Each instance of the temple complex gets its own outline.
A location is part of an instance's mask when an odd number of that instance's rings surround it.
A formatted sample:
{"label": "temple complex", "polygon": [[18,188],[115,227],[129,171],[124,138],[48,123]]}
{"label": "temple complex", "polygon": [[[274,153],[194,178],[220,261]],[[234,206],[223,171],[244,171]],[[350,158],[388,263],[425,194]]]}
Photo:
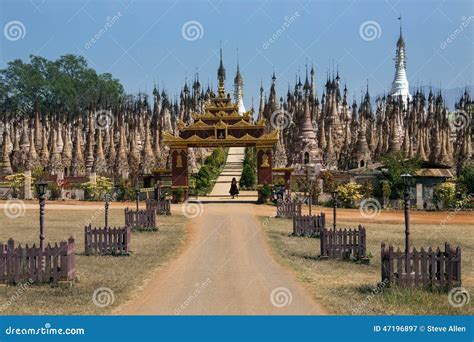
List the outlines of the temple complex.
{"label": "temple complex", "polygon": [[134,98],[124,98],[119,107],[97,108],[92,104],[87,111],[78,115],[70,113],[46,113],[33,106],[26,115],[5,114],[0,124],[1,142],[0,171],[3,176],[42,167],[51,175],[57,175],[59,179],[97,175],[115,178],[133,179],[160,170],[171,172],[173,186],[185,189],[189,186],[187,174],[199,169],[198,151],[215,147],[254,146],[258,149],[258,186],[272,182],[272,168],[289,168],[301,172],[306,164],[315,164],[319,170],[334,170],[345,171],[370,167],[388,153],[400,151],[408,158],[417,155],[426,162],[451,168],[455,171],[473,159],[473,134],[471,124],[456,125],[458,118],[471,123],[473,112],[473,100],[466,90],[455,106],[456,112],[450,112],[441,94],[417,89],[411,96],[406,74],[405,43],[401,30],[396,46],[395,75],[389,94],[372,99],[368,84],[363,97],[350,99],[347,87],[341,83],[339,71],[328,73],[320,97],[316,89],[316,72],[313,67],[307,67],[303,82],[298,74],[294,86],[289,85],[286,96],[277,94],[277,78],[274,71],[268,93],[261,85],[259,107],[246,110],[244,103],[244,78],[237,63],[233,97],[225,90],[226,72],[221,51],[217,74],[218,82],[217,93],[208,85],[206,89],[201,85],[197,72],[192,83],[186,82],[177,99],[155,86],[153,90],[153,104],[143,93]]}

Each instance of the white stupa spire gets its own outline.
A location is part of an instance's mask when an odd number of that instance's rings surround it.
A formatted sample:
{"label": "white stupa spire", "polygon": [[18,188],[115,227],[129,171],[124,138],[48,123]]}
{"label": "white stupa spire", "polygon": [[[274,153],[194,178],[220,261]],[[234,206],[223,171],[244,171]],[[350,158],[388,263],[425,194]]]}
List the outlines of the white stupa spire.
{"label": "white stupa spire", "polygon": [[246,111],[243,100],[243,79],[240,73],[239,63],[237,61],[237,70],[236,75],[234,79],[234,86],[235,90],[234,91],[235,101],[238,105],[238,113],[242,116]]}
{"label": "white stupa spire", "polygon": [[404,102],[411,99],[411,95],[409,92],[409,85],[406,74],[406,66],[405,43],[402,34],[401,20],[401,16],[399,17],[400,23],[400,34],[399,38],[397,42],[397,47],[395,61],[395,72],[394,79],[392,83],[392,87],[389,95],[395,96],[399,96],[401,95]]}

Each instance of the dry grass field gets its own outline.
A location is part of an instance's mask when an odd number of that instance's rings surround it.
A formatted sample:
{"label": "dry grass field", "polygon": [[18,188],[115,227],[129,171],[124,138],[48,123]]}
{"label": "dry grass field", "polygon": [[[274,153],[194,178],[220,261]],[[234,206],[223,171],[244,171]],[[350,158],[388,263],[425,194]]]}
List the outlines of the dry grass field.
{"label": "dry grass field", "polygon": [[[90,219],[93,225],[103,225],[103,212],[97,210],[102,206],[91,204],[60,206],[48,202],[46,208],[46,241],[57,242],[74,235],[76,243],[76,272],[79,280],[70,288],[62,286],[53,288],[48,285],[34,285],[23,287],[24,292],[17,286],[0,287],[0,315],[12,314],[51,315],[67,314],[109,314],[116,308],[135,296],[150,277],[172,258],[186,239],[185,218],[178,211],[171,216],[157,216],[158,232],[132,232],[131,242],[132,256],[84,256],[84,225]],[[27,209],[23,216],[13,219],[6,216],[4,210],[0,210],[0,241],[4,243],[11,237],[22,244],[38,242],[39,228],[38,209]],[[103,308],[95,305],[92,300],[94,291],[102,286],[113,290],[114,299],[113,304]],[[110,209],[109,222],[111,226],[121,226],[124,222],[123,205],[114,203]]]}
{"label": "dry grass field", "polygon": [[[352,315],[357,314],[380,315],[464,315],[473,313],[472,302],[460,308],[454,308],[449,304],[447,292],[385,288],[378,294],[372,295],[380,280],[380,242],[385,241],[403,249],[404,237],[403,212],[385,212],[377,218],[368,220],[360,219],[359,211],[338,209],[338,228],[346,228],[355,227],[357,222],[363,224],[367,230],[367,252],[372,254],[369,266],[348,261],[318,260],[320,241],[314,238],[292,237],[292,220],[261,217],[268,240],[279,261],[294,271],[301,282],[308,288],[316,302],[320,303],[332,314]],[[447,220],[446,225],[439,224],[450,214],[446,213],[412,213],[411,244],[417,247],[439,246],[443,248],[445,241],[449,241],[452,246],[462,246],[462,285],[474,296],[474,274],[472,266],[474,259],[474,214],[466,212],[459,213]],[[327,226],[332,226],[332,212],[325,207]]]}

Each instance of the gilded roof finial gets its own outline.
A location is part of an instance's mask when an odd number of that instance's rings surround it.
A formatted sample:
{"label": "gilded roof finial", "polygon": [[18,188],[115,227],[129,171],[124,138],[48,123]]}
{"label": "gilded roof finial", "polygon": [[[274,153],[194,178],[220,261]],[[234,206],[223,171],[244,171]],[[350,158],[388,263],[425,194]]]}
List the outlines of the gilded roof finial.
{"label": "gilded roof finial", "polygon": [[225,73],[225,69],[223,65],[223,58],[222,51],[222,47],[220,47],[220,64],[218,70],[218,93],[219,97],[225,97],[225,77],[226,77]]}

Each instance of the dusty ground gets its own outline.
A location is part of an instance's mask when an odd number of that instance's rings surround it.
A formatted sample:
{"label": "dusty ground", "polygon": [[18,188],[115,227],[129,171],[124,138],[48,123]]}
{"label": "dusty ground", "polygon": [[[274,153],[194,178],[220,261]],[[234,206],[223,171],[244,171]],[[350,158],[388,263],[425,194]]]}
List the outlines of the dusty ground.
{"label": "dusty ground", "polygon": [[188,247],[182,255],[167,267],[166,271],[159,274],[145,287],[140,298],[127,304],[118,314],[177,314],[188,315],[201,314],[207,315],[302,314],[319,314],[325,312],[315,304],[305,291],[295,280],[293,275],[278,264],[272,257],[264,241],[261,226],[257,217],[258,206],[251,204],[228,204],[224,203],[214,204],[208,203],[201,207],[201,215],[194,218]]}
{"label": "dusty ground", "polygon": [[[46,241],[60,241],[72,235],[76,240],[76,267],[79,280],[70,288],[52,288],[48,285],[30,286],[23,291],[17,286],[0,287],[0,314],[109,314],[115,308],[137,295],[140,289],[155,272],[159,272],[179,251],[179,247],[183,245],[186,237],[184,224],[186,220],[179,207],[172,206],[173,216],[157,216],[158,232],[132,232],[131,244],[132,255],[127,257],[99,256],[85,256],[83,230],[86,221],[91,220],[93,225],[103,224],[102,203],[90,203],[75,205],[69,202],[58,204],[48,201],[46,209]],[[36,203],[27,204],[26,208],[32,207],[36,209],[25,209],[22,216],[15,218],[8,218],[5,213],[5,201],[0,206],[0,242],[5,242],[10,236],[24,244],[38,242],[38,211]],[[122,226],[124,222],[123,208],[134,204],[112,203],[109,218],[110,225]],[[95,289],[106,287],[113,291],[113,296],[102,297],[106,304],[109,299],[111,304],[103,308],[96,306],[92,300]]]}
{"label": "dusty ground", "polygon": [[[319,239],[292,237],[292,220],[268,218],[275,215],[276,207],[260,206],[258,211],[265,226],[266,235],[275,253],[277,260],[297,273],[299,279],[311,293],[314,300],[322,304],[333,314],[408,314],[441,315],[472,314],[472,303],[459,308],[454,308],[449,304],[447,292],[384,289],[381,294],[373,296],[373,291],[380,280],[380,242],[384,241],[403,248],[404,238],[403,211],[390,211],[381,213],[378,217],[371,219],[361,217],[359,211],[338,209],[338,227],[353,227],[360,223],[366,227],[367,231],[368,252],[372,254],[369,266],[340,261],[322,261],[317,259],[320,246]],[[428,213],[422,212],[412,212],[411,239],[412,245],[418,247],[438,246],[443,247],[444,241],[449,241],[452,246],[462,246],[462,286],[466,288],[472,296],[474,292],[474,272],[472,266],[474,259],[474,219],[474,212],[460,212],[456,214],[447,212]],[[332,227],[332,209],[316,208],[313,212],[326,211],[327,225]]]}
{"label": "dusty ground", "polygon": [[[248,204],[210,203],[204,204],[172,205],[173,217],[158,217],[160,233],[137,233],[132,236],[132,248],[134,252],[131,257],[83,257],[83,226],[89,218],[97,225],[103,223],[102,202],[47,202],[46,219],[46,241],[58,241],[74,234],[78,245],[77,268],[80,281],[71,289],[32,286],[18,297],[18,288],[12,287],[0,288],[0,303],[11,303],[0,307],[0,314],[217,314],[414,314],[464,314],[472,312],[470,305],[457,310],[448,305],[446,293],[415,291],[385,291],[380,296],[370,296],[380,278],[380,241],[403,246],[403,213],[399,211],[384,211],[373,219],[362,217],[358,210],[338,209],[338,226],[346,227],[362,223],[367,227],[368,250],[373,256],[369,267],[348,262],[330,261],[323,262],[316,260],[319,249],[319,240],[315,239],[290,237],[291,221],[271,218],[277,210],[274,206]],[[463,284],[471,293],[474,289],[474,275],[471,267],[474,258],[473,241],[473,213],[427,212],[412,212],[412,244],[418,246],[439,246],[446,240],[463,248]],[[38,240],[38,209],[36,201],[26,202],[23,215],[14,219],[5,216],[6,201],[0,201],[0,242],[12,237],[24,243],[32,243]],[[114,303],[104,308],[94,306],[91,295],[98,287],[109,287],[114,293]],[[112,225],[123,225],[123,207],[134,207],[134,203],[111,203],[110,221]],[[313,212],[326,211],[328,225],[332,225],[332,208],[315,208]],[[188,215],[197,215],[186,219],[183,215],[183,207]],[[185,235],[184,222],[190,223]]]}

